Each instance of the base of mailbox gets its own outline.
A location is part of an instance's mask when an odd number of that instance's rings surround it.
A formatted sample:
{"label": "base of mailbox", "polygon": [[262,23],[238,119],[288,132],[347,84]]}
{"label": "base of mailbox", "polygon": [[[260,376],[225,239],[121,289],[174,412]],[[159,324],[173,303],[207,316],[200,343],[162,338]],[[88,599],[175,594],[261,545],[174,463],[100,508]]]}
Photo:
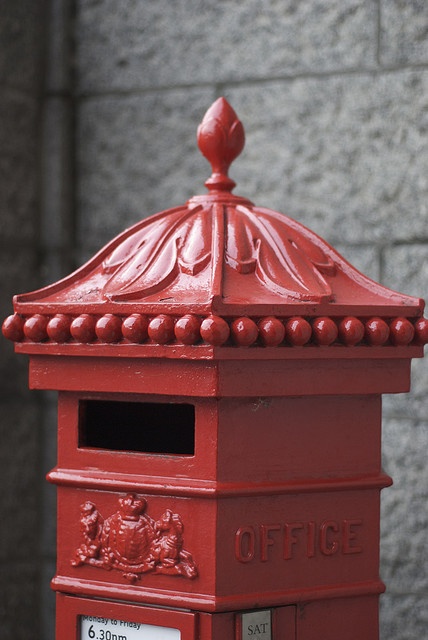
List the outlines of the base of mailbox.
{"label": "base of mailbox", "polygon": [[319,640],[325,638],[333,640],[378,640],[378,599],[376,595],[317,601],[276,607],[225,612],[212,614],[203,612],[164,607],[160,608],[77,597],[57,593],[57,637],[63,640],[243,640],[251,639],[264,640]]}

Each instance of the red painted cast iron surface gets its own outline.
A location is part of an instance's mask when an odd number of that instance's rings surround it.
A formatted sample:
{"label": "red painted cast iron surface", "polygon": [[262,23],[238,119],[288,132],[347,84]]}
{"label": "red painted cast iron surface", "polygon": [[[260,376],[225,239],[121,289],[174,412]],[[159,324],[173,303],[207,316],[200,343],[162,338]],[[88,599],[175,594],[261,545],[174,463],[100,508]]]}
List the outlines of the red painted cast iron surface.
{"label": "red painted cast iron surface", "polygon": [[428,338],[428,321],[422,317],[424,301],[386,289],[358,272],[321,238],[289,217],[255,205],[231,192],[235,184],[228,174],[230,164],[244,147],[244,130],[233,109],[222,97],[209,109],[198,130],[198,145],[213,167],[206,194],[195,196],[183,205],[148,218],[121,234],[78,271],[45,289],[14,297],[15,313],[3,322],[3,334],[15,343],[16,351],[30,354],[30,387],[59,390],[58,463],[47,478],[58,486],[58,564],[52,584],[57,593],[57,640],[80,639],[80,617],[121,621],[122,633],[115,635],[126,640],[126,629],[142,624],[179,629],[183,640],[242,640],[244,632],[242,611],[268,609],[270,613],[254,631],[271,640],[378,640],[378,597],[385,587],[379,579],[379,494],[391,481],[381,468],[381,394],[408,391],[411,357],[421,357]]}

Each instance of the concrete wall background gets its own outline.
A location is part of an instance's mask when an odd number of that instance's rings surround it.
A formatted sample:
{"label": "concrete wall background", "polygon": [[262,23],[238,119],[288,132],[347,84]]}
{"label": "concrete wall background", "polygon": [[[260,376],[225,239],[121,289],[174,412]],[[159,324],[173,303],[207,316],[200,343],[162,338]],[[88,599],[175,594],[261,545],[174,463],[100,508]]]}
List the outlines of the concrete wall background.
{"label": "concrete wall background", "polygon": [[[170,0],[51,0],[46,10],[42,1],[6,1],[0,9],[0,108],[4,114],[0,126],[0,161],[5,170],[0,178],[1,300],[3,315],[9,313],[11,295],[64,275],[127,226],[152,213],[181,203],[192,194],[203,191],[209,167],[196,148],[195,129],[208,106],[221,94],[228,98],[246,127],[247,145],[231,172],[238,185],[234,192],[295,217],[328,240],[362,271],[392,288],[428,299],[428,4],[423,0]],[[54,464],[55,399],[26,393],[25,363],[2,343],[2,403],[2,513],[12,514],[14,526],[0,525],[0,583],[1,621],[7,638],[52,639],[52,599],[46,588],[53,570],[54,546],[53,493],[43,486],[43,471]],[[383,492],[382,576],[389,588],[382,600],[382,640],[418,640],[426,635],[428,583],[428,475],[426,459],[428,440],[428,361],[416,361],[413,368],[412,394],[385,398],[384,450],[386,471],[394,477],[395,486]],[[11,21],[20,34],[11,36]]]}
{"label": "concrete wall background", "polygon": [[[41,268],[40,239],[40,152],[44,63],[44,3],[38,0],[18,2],[5,0],[0,3],[0,301],[1,316],[10,313],[12,293],[36,285]],[[0,363],[0,401],[1,405],[0,434],[0,473],[1,481],[0,504],[0,634],[6,639],[31,637],[32,629],[39,629],[41,620],[38,598],[43,560],[40,542],[40,518],[43,478],[41,472],[42,444],[43,436],[41,400],[27,391],[27,364],[24,359],[16,359],[11,345],[2,340]]]}

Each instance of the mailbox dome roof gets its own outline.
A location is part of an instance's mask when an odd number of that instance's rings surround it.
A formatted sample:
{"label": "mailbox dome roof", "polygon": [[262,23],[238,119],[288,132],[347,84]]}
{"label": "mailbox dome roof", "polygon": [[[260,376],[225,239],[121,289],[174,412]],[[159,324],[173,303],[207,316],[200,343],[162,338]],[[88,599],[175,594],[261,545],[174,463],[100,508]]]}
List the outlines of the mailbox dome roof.
{"label": "mailbox dome roof", "polygon": [[118,236],[85,265],[65,279],[41,290],[15,297],[15,310],[20,315],[38,314],[45,315],[66,314],[76,317],[82,314],[112,314],[119,318],[133,314],[177,316],[194,313],[200,317],[214,315],[231,321],[242,316],[253,318],[254,322],[271,315],[278,318],[326,316],[336,318],[355,315],[367,318],[375,316],[399,317],[420,317],[424,301],[394,292],[374,282],[357,271],[320,237],[291,218],[266,208],[256,206],[248,200],[232,193],[235,184],[228,175],[229,166],[243,149],[245,137],[243,126],[226,100],[220,97],[208,110],[198,129],[198,146],[212,166],[212,175],[205,183],[209,193],[193,197],[183,205],[144,219]]}

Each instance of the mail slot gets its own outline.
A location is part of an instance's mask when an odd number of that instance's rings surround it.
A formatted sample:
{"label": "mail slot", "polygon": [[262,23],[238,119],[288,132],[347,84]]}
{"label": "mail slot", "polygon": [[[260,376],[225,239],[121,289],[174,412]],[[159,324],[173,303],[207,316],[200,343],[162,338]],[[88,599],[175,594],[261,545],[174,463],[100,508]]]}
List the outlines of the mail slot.
{"label": "mail slot", "polygon": [[235,195],[228,168],[244,146],[244,128],[227,101],[221,97],[210,107],[198,130],[198,145],[213,167],[206,194],[144,220],[117,237],[83,267],[58,283],[14,298],[14,314],[3,323],[3,334],[15,342],[16,352],[30,355],[30,388],[58,390],[58,463],[48,476],[58,492],[57,570],[51,585],[57,594],[57,640],[243,640],[249,638],[275,640],[378,640],[378,598],[385,588],[379,577],[379,492],[392,482],[381,468],[381,394],[405,392],[409,387],[411,358],[423,356],[423,345],[428,342],[428,321],[422,317],[424,301],[386,289],[358,272],[322,239],[296,221]]}

